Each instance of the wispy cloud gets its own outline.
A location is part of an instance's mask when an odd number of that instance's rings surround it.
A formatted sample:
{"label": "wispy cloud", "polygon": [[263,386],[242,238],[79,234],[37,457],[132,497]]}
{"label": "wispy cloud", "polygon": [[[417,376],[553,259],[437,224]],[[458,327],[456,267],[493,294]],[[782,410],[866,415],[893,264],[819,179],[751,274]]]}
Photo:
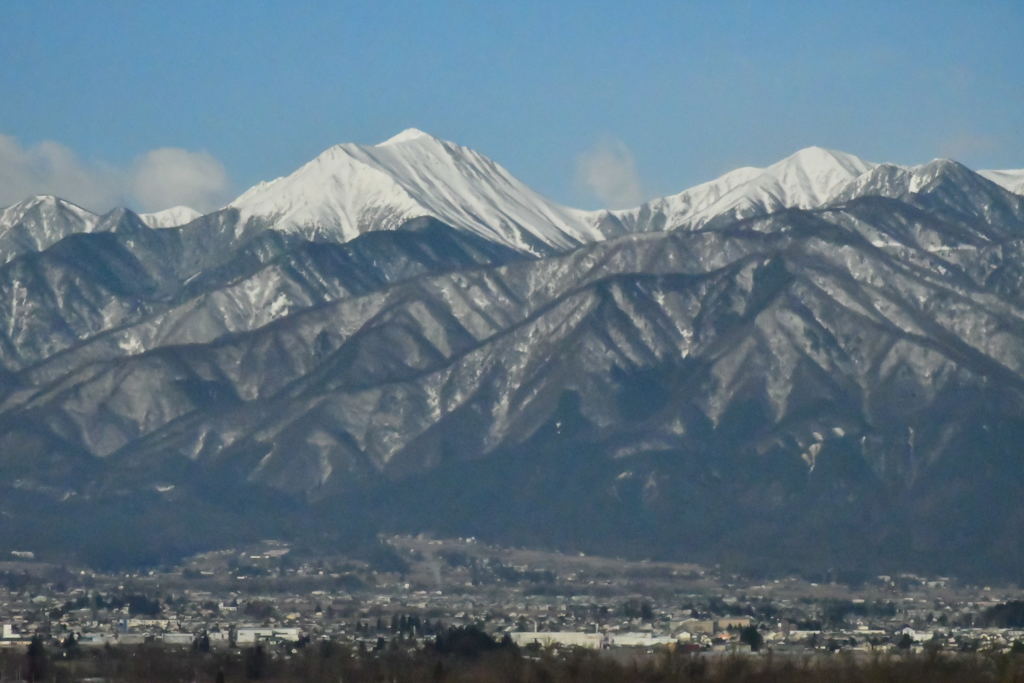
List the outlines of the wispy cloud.
{"label": "wispy cloud", "polygon": [[54,141],[45,141],[29,146],[22,145],[15,137],[0,134],[0,206],[5,206],[37,194],[53,194],[99,212],[121,205],[128,205],[143,211],[158,210],[181,204],[203,211],[216,208],[226,201],[230,185],[227,173],[220,161],[207,153],[175,148],[161,148],[148,151],[126,167],[83,160],[69,147]]}
{"label": "wispy cloud", "polygon": [[185,205],[200,210],[212,209],[221,204],[229,188],[228,175],[222,163],[208,153],[190,151],[178,148],[159,148],[148,152],[139,159],[132,169],[132,195],[144,210],[156,210],[177,205]]}
{"label": "wispy cloud", "polygon": [[577,182],[599,200],[607,208],[625,208],[639,205],[645,198],[643,187],[632,153],[623,141],[605,136],[577,158],[576,175]]}
{"label": "wispy cloud", "polygon": [[5,206],[36,194],[55,194],[90,208],[105,209],[123,202],[121,191],[123,173],[111,167],[99,164],[87,164],[81,161],[70,148],[53,141],[45,141],[30,147],[24,147],[13,137],[0,134],[0,206]]}

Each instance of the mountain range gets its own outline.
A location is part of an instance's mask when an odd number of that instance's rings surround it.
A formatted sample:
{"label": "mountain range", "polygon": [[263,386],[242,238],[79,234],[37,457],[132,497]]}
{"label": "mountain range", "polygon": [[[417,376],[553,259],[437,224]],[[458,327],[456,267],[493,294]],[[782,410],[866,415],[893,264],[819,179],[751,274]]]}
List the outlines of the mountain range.
{"label": "mountain range", "polygon": [[288,176],[254,186],[221,210],[203,216],[183,206],[144,216],[122,208],[100,216],[55,197],[33,197],[0,212],[0,487],[0,546],[105,564],[154,562],[254,538],[281,537],[308,544],[336,544],[379,531],[421,531],[591,552],[726,563],[749,571],[920,571],[1020,578],[1024,511],[1014,501],[1024,479],[1024,209],[1024,171],[975,171],[948,159],[911,167],[870,163],[848,154],[810,147],[765,168],[742,168],[688,190],[626,210],[581,211],[550,202],[478,152],[409,129],[378,145],[336,145]]}

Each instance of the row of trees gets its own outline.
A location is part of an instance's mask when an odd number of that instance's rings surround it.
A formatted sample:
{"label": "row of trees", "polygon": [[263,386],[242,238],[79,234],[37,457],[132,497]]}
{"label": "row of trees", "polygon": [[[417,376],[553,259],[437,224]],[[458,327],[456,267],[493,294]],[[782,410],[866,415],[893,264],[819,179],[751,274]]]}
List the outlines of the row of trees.
{"label": "row of trees", "polygon": [[652,656],[614,657],[590,650],[521,650],[508,639],[497,640],[472,627],[447,629],[432,645],[410,650],[399,638],[371,649],[346,647],[330,641],[308,642],[298,648],[276,648],[266,645],[226,652],[172,649],[156,645],[91,649],[71,659],[47,647],[41,639],[34,639],[26,652],[0,651],[0,678],[61,683],[93,677],[124,683],[146,682],[157,683],[186,680],[213,683],[264,681],[271,683],[319,681],[418,683],[557,683],[569,682],[612,683],[868,683],[919,683],[1024,682],[1024,655],[898,656],[861,660],[844,656],[822,656],[810,658],[734,657],[709,658],[666,650]]}

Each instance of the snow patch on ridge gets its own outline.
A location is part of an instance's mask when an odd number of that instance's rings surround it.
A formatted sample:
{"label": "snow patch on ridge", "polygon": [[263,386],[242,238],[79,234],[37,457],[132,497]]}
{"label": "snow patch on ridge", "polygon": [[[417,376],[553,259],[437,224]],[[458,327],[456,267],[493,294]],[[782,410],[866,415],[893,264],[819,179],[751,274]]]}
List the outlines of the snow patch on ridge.
{"label": "snow patch on ridge", "polygon": [[179,205],[155,212],[145,213],[139,214],[140,219],[148,226],[154,228],[160,228],[175,227],[184,225],[202,216],[200,212],[186,206]]}
{"label": "snow patch on ridge", "polygon": [[1011,192],[1024,195],[1024,169],[1008,169],[1006,170],[981,170],[976,172],[981,176],[1001,186],[1005,189]]}

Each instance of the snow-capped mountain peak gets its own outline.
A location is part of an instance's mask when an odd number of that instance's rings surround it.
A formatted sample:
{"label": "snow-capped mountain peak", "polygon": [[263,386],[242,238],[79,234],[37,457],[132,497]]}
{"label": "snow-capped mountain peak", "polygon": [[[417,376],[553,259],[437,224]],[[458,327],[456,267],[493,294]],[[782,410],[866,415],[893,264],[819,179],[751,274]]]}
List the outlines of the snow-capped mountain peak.
{"label": "snow-capped mountain peak", "polygon": [[973,185],[983,184],[998,192],[996,185],[958,162],[948,159],[935,159],[927,163],[913,166],[904,166],[888,163],[878,165],[836,189],[829,199],[829,203],[839,203],[863,196],[879,196],[891,198],[900,198],[909,194],[925,192],[944,182],[952,182],[964,188]]}
{"label": "snow-capped mountain peak", "polygon": [[72,203],[50,195],[37,195],[0,210],[0,263],[4,263],[22,253],[42,250],[56,243],[68,235],[94,231],[99,217],[87,210]]}
{"label": "snow-capped mountain peak", "polygon": [[427,216],[525,252],[537,252],[546,247],[568,247],[601,239],[601,234],[592,224],[589,213],[563,207],[541,196],[490,159],[470,149],[434,137],[416,129],[408,129],[377,145],[340,144],[330,148],[290,175],[252,188],[228,205],[238,210],[243,223],[254,221],[315,237],[349,240],[368,231],[396,229],[411,219]]}
{"label": "snow-capped mountain peak", "polygon": [[908,167],[891,164],[880,165],[848,183],[837,191],[826,204],[837,207],[860,198],[883,197],[907,202],[918,207],[924,207],[960,221],[975,222],[986,227],[982,239],[1002,239],[1010,235],[1017,235],[1024,220],[1024,199],[960,163],[949,159],[936,159],[928,163]]}
{"label": "snow-capped mountain peak", "polygon": [[408,128],[380,143],[376,146],[384,146],[428,138],[435,140],[437,139],[425,132],[416,128]]}
{"label": "snow-capped mountain peak", "polygon": [[81,207],[52,195],[35,195],[8,207],[0,210],[0,233],[21,222],[34,213],[42,220],[55,219],[62,216],[84,226],[90,226],[96,223],[97,216],[91,212]]}
{"label": "snow-capped mountain peak", "polygon": [[717,217],[725,215],[736,218],[788,208],[812,208],[820,205],[838,188],[873,168],[874,164],[853,155],[818,147],[807,147],[765,168],[742,167],[677,194],[654,200],[638,208],[610,213],[620,220],[626,231],[671,230],[681,228],[697,228]]}
{"label": "snow-capped mountain peak", "polygon": [[873,163],[867,162],[853,155],[815,146],[805,148],[766,168],[758,182],[759,186],[775,193],[785,206],[808,208],[819,205],[827,199],[835,189],[875,167]]}

